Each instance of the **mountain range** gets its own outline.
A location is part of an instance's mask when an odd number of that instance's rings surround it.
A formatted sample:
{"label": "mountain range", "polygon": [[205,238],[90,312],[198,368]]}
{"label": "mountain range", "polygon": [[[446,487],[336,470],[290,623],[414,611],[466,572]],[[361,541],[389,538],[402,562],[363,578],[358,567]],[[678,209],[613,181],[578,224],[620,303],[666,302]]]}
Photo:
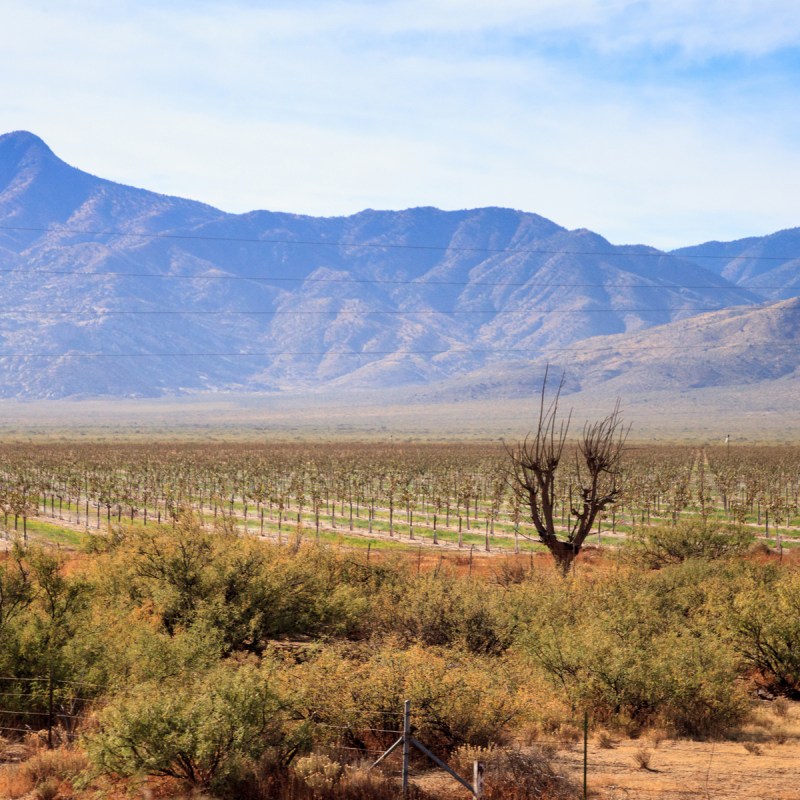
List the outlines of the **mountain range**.
{"label": "mountain range", "polygon": [[798,380],[800,360],[800,228],[728,243],[710,242],[666,253],[645,245],[615,245],[587,229],[569,230],[536,214],[501,208],[444,211],[434,208],[361,212],[350,216],[322,218],[266,211],[232,215],[205,204],[113,183],[65,164],[34,134],[18,131],[0,137],[0,396],[19,399],[85,397],[155,397],[207,392],[328,394],[352,389],[448,400],[529,392],[546,362],[566,369],[570,391],[602,385],[622,391],[732,385],[763,380]]}

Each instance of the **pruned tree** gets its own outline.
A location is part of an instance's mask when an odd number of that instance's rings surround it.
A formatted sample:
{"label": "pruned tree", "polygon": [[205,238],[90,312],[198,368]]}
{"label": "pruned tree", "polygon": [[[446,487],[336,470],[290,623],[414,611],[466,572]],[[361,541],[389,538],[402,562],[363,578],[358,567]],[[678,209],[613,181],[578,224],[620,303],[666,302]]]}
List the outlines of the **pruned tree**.
{"label": "pruned tree", "polygon": [[548,403],[546,396],[548,373],[546,369],[542,387],[537,425],[521,442],[507,449],[510,462],[509,478],[513,489],[521,496],[540,539],[547,547],[563,574],[567,573],[592,528],[598,514],[615,502],[620,493],[620,466],[628,431],[622,421],[618,400],[611,414],[598,421],[586,423],[575,448],[575,479],[578,485],[578,498],[572,497],[567,524],[559,529],[556,524],[557,480],[567,442],[573,412],[559,419],[559,402],[564,383],[563,375],[552,400]]}

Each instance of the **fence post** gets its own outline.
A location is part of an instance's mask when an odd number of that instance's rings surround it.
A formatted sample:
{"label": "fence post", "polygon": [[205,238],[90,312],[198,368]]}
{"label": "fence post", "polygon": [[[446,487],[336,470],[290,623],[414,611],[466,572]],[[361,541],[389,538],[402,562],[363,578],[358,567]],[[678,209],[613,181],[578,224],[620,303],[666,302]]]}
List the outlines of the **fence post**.
{"label": "fence post", "polygon": [[404,800],[408,797],[409,771],[409,762],[411,738],[410,729],[410,700],[404,700],[404,707],[402,757],[402,792]]}
{"label": "fence post", "polygon": [[483,795],[483,764],[474,763],[474,772],[476,784],[472,785],[459,775],[449,766],[417,740],[411,736],[410,713],[410,700],[405,700],[404,705],[403,734],[369,767],[372,769],[385,760],[396,749],[402,745],[402,788],[403,798],[407,800],[409,787],[409,759],[411,745],[415,748],[447,773],[471,793],[474,798],[481,800]]}
{"label": "fence post", "polygon": [[588,792],[588,783],[587,779],[588,775],[588,711],[586,711],[584,715],[584,725],[583,770],[583,796],[584,800],[587,800]]}
{"label": "fence post", "polygon": [[48,681],[48,716],[47,720],[48,726],[47,735],[48,749],[53,749],[53,727],[54,705],[54,673],[52,657],[52,651],[49,657],[50,662],[49,666]]}
{"label": "fence post", "polygon": [[483,800],[484,794],[484,764],[478,761],[474,761],[473,766],[473,776],[474,800]]}

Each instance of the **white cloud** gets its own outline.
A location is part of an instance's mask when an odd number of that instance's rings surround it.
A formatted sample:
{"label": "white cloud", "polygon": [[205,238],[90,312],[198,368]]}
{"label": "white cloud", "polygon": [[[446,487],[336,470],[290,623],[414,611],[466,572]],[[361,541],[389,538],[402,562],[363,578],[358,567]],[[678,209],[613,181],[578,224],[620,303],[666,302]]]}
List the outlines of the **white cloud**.
{"label": "white cloud", "polygon": [[[42,136],[65,159],[96,174],[165,192],[190,196],[237,212],[259,207],[319,214],[348,213],[362,208],[434,204],[449,208],[494,204],[534,210],[571,227],[591,227],[614,240],[676,245],[702,238],[728,238],[793,225],[793,188],[800,176],[796,131],[800,130],[797,75],[760,72],[754,60],[738,71],[694,73],[692,64],[717,55],[757,57],[798,43],[800,16],[788,2],[601,2],[597,0],[389,0],[385,2],[120,3],[66,2],[54,6],[6,0],[6,23],[0,30],[0,71],[10,77],[0,89],[0,131],[26,127]],[[679,66],[652,67],[652,51],[664,48],[680,53]]]}

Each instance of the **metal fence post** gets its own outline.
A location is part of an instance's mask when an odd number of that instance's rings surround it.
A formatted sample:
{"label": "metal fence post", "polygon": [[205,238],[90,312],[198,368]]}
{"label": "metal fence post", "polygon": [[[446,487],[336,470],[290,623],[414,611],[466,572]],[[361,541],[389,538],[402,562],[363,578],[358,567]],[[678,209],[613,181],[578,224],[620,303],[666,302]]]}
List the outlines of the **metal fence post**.
{"label": "metal fence post", "polygon": [[409,791],[409,767],[410,747],[414,747],[458,782],[477,800],[482,800],[483,794],[483,775],[484,765],[474,762],[474,771],[475,781],[474,786],[459,775],[447,764],[411,735],[410,714],[410,700],[405,700],[404,705],[403,734],[369,767],[372,769],[382,762],[399,747],[402,746],[402,796],[407,799]]}
{"label": "metal fence post", "polygon": [[53,749],[53,732],[54,710],[54,673],[52,652],[50,652],[49,657],[48,688],[48,704],[47,727],[47,737],[48,749]]}
{"label": "metal fence post", "polygon": [[410,701],[405,699],[404,706],[403,735],[402,766],[402,791],[404,799],[408,797],[409,773],[409,762],[411,738],[410,729]]}
{"label": "metal fence post", "polygon": [[588,719],[588,710],[584,715],[584,725],[583,770],[583,796],[584,800],[587,800],[588,792],[588,730],[589,724]]}

